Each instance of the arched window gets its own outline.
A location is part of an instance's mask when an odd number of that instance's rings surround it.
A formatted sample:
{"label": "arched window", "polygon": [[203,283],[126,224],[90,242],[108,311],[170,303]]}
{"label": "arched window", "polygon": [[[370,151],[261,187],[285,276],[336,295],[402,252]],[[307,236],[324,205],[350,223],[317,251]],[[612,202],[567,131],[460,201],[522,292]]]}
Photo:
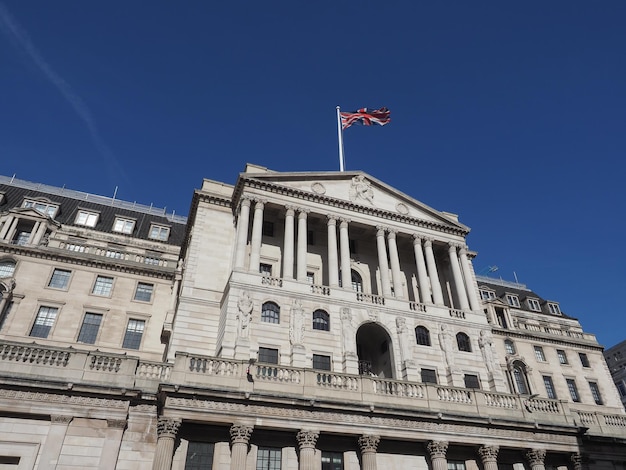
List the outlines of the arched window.
{"label": "arched window", "polygon": [[0,260],[0,278],[9,277],[10,277],[14,274],[16,264],[15,261],[8,259],[4,259],[6,260]]}
{"label": "arched window", "polygon": [[324,310],[318,309],[313,312],[312,323],[313,321],[313,329],[315,330],[330,331],[330,318],[328,313]]}
{"label": "arched window", "polygon": [[[351,286],[353,290],[360,293],[363,292],[363,285],[362,278],[359,273],[354,270],[351,270]],[[339,277],[339,287],[342,287],[342,281],[341,272],[340,270]]]}
{"label": "arched window", "polygon": [[460,351],[471,352],[471,347],[470,340],[467,334],[463,333],[464,332],[460,332],[456,335],[458,350]]}
{"label": "arched window", "polygon": [[262,305],[261,320],[263,322],[276,323],[277,325],[280,321],[280,307],[276,303],[272,302],[266,302]]}
{"label": "arched window", "polygon": [[524,364],[518,361],[513,364],[513,370],[512,372],[514,383],[517,393],[524,395],[530,394],[527,376],[526,372],[526,368]]}
{"label": "arched window", "polygon": [[429,330],[426,327],[422,326],[417,326],[415,329],[416,340],[418,345],[431,346],[431,342]]}
{"label": "arched window", "polygon": [[506,353],[511,355],[516,354],[516,351],[515,346],[512,340],[508,339],[507,338],[504,342],[505,348]]}

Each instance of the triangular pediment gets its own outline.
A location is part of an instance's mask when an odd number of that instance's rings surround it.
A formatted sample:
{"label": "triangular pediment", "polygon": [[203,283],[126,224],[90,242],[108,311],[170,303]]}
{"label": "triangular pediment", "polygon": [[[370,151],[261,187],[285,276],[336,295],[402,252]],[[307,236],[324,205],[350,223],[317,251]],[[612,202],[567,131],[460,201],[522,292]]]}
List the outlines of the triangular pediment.
{"label": "triangular pediment", "polygon": [[249,165],[246,172],[241,174],[237,186],[242,185],[244,180],[261,182],[293,191],[309,199],[315,199],[332,203],[339,201],[356,207],[358,211],[364,210],[383,211],[390,214],[395,214],[399,217],[422,220],[427,223],[447,226],[453,229],[468,232],[469,228],[458,222],[455,215],[436,210],[367,174],[363,172],[273,172],[260,167]]}
{"label": "triangular pediment", "polygon": [[33,208],[14,208],[8,211],[15,214],[19,214],[22,217],[26,217],[38,219],[48,220],[49,218],[48,216],[40,212]]}

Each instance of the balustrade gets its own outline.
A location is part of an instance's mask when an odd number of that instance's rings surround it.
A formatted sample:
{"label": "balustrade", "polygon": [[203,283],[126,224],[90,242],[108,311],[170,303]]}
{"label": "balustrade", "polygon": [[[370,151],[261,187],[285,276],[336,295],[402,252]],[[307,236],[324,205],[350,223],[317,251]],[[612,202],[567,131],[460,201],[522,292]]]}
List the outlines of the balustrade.
{"label": "balustrade", "polygon": [[416,311],[425,313],[427,312],[426,305],[416,302],[411,301],[410,303],[409,301],[409,309],[413,311]]}
{"label": "balustrade", "polygon": [[20,362],[24,362],[54,366],[67,366],[69,360],[71,356],[70,352],[44,348],[23,346],[19,345],[5,343],[0,345],[0,358],[4,360]]}
{"label": "balustrade", "polygon": [[362,302],[369,303],[377,305],[385,305],[385,300],[383,296],[376,295],[372,294],[366,294],[361,292],[357,292],[356,297],[357,301]]}

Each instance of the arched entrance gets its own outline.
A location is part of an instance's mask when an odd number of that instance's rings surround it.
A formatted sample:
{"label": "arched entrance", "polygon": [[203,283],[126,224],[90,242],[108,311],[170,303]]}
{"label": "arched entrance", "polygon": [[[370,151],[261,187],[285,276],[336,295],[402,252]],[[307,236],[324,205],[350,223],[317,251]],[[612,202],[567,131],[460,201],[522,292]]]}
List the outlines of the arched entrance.
{"label": "arched entrance", "polygon": [[359,373],[362,375],[371,375],[383,378],[393,378],[393,364],[391,339],[385,329],[375,323],[367,323],[358,328],[356,336],[357,351],[359,362]]}

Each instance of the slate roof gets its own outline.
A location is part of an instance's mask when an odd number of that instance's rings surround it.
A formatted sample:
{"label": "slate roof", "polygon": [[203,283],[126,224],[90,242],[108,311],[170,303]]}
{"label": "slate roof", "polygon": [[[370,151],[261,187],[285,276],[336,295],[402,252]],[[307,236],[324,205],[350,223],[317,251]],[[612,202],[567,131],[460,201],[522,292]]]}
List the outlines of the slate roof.
{"label": "slate roof", "polygon": [[0,194],[4,194],[4,199],[0,205],[0,212],[5,212],[16,207],[21,207],[25,198],[31,199],[44,198],[60,206],[54,220],[62,224],[70,226],[85,227],[75,223],[77,212],[82,209],[100,213],[97,223],[93,229],[102,232],[120,234],[112,230],[116,216],[135,219],[135,225],[132,237],[155,241],[149,238],[149,232],[152,224],[162,225],[170,228],[169,239],[163,243],[176,246],[182,245],[185,233],[187,218],[166,213],[163,209],[156,208],[114,199],[66,189],[37,184],[12,178],[0,177]]}

